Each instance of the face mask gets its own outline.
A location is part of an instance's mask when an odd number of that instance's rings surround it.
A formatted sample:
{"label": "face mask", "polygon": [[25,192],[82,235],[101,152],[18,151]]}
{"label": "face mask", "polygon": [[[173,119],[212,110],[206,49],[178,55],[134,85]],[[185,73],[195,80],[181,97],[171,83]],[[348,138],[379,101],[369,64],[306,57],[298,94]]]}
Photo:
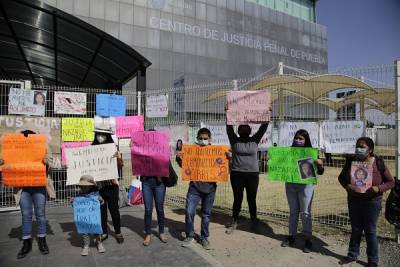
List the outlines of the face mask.
{"label": "face mask", "polygon": [[209,144],[209,140],[198,140],[198,144],[202,146],[205,146]]}
{"label": "face mask", "polygon": [[305,140],[294,140],[294,146],[297,147],[304,147],[305,143]]}
{"label": "face mask", "polygon": [[366,148],[356,147],[356,152],[355,150],[356,158],[360,160],[364,160],[368,156],[369,152],[368,148]]}
{"label": "face mask", "polygon": [[105,135],[98,135],[97,134],[96,139],[99,143],[104,143],[106,140],[107,139]]}

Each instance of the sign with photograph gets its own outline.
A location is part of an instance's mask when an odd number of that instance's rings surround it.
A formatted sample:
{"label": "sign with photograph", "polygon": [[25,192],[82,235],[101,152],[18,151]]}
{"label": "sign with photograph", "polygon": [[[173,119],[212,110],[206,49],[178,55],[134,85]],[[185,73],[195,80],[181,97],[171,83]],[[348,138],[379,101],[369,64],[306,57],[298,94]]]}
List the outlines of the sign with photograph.
{"label": "sign with photograph", "polygon": [[8,106],[8,113],[11,114],[30,115],[41,116],[45,116],[46,98],[47,92],[38,90],[29,90],[17,88],[10,88]]}
{"label": "sign with photograph", "polygon": [[361,162],[353,161],[351,167],[351,183],[352,187],[355,192],[364,193],[372,186],[372,164],[371,164],[367,162]]}

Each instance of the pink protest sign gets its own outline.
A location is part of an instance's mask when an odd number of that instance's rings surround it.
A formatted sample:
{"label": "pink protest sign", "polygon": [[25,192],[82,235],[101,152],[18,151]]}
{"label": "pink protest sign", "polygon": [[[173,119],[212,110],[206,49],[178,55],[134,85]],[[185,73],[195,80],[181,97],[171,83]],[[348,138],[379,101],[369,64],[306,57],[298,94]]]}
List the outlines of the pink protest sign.
{"label": "pink protest sign", "polygon": [[169,176],[169,139],[168,132],[154,131],[142,131],[132,133],[131,138],[131,151],[132,173],[133,175],[150,176],[165,177]]}
{"label": "pink protest sign", "polygon": [[90,142],[66,142],[61,144],[62,158],[61,157],[62,161],[61,162],[62,166],[67,166],[67,159],[65,151],[66,148],[75,148],[88,146],[92,143]]}
{"label": "pink protest sign", "polygon": [[116,136],[119,137],[131,137],[131,133],[139,131],[144,131],[144,117],[142,116],[123,116],[121,117],[117,117],[115,118],[116,122]]}
{"label": "pink protest sign", "polygon": [[227,94],[227,103],[228,107],[227,114],[227,123],[230,125],[235,125],[253,123],[263,123],[271,121],[271,93],[265,89],[261,91],[232,91]]}

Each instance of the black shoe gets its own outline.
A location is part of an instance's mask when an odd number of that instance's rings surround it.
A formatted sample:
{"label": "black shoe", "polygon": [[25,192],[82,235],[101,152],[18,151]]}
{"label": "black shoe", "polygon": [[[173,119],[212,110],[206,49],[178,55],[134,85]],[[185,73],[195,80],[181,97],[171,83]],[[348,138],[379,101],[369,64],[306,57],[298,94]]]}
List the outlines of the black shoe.
{"label": "black shoe", "polygon": [[281,247],[284,247],[293,246],[295,242],[295,237],[293,236],[289,236],[281,243]]}
{"label": "black shoe", "polygon": [[39,237],[38,240],[38,246],[40,251],[42,255],[46,255],[49,254],[49,249],[46,242],[46,238],[44,237]]}
{"label": "black shoe", "polygon": [[305,253],[309,253],[312,252],[312,243],[308,238],[306,241],[305,239],[305,244],[303,248],[303,252]]}
{"label": "black shoe", "polygon": [[25,257],[32,249],[32,239],[30,238],[28,239],[24,239],[23,242],[23,246],[19,252],[17,256],[18,259],[21,259]]}
{"label": "black shoe", "polygon": [[256,218],[257,219],[253,219],[251,222],[251,231],[255,233],[257,233],[259,227],[259,223],[260,221]]}
{"label": "black shoe", "polygon": [[340,261],[339,262],[340,265],[345,265],[356,261],[357,260],[349,256],[346,256],[345,258]]}
{"label": "black shoe", "polygon": [[234,220],[232,222],[225,232],[227,234],[232,234],[234,231],[235,230],[237,229],[237,222],[238,221]]}
{"label": "black shoe", "polygon": [[367,267],[377,267],[378,266],[377,263],[369,262],[368,261]]}

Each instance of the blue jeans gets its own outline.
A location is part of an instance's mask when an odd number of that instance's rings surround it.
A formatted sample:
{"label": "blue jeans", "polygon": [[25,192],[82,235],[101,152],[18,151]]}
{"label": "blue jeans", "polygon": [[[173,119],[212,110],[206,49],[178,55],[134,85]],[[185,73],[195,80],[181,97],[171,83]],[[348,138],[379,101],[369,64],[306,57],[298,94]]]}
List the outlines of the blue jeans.
{"label": "blue jeans", "polygon": [[27,187],[23,188],[20,201],[20,205],[22,216],[22,239],[27,239],[31,238],[32,229],[32,225],[33,207],[35,212],[37,227],[37,237],[46,237],[46,219],[45,215],[46,195],[46,187]]}
{"label": "blue jeans", "polygon": [[145,234],[150,236],[151,232],[151,228],[153,205],[153,199],[154,199],[156,207],[158,224],[159,228],[159,232],[160,234],[164,233],[165,220],[164,209],[164,203],[166,188],[163,182],[158,180],[156,177],[147,177],[142,180],[142,188],[143,198],[145,209],[144,224],[145,222]]}
{"label": "blue jeans", "polygon": [[314,185],[307,185],[290,183],[286,183],[285,186],[290,212],[289,219],[289,235],[294,236],[297,234],[298,220],[300,214],[303,228],[303,234],[308,238],[310,238],[312,234],[312,225],[311,208],[314,192]]}
{"label": "blue jeans", "polygon": [[381,210],[381,200],[375,200],[373,201],[367,201],[363,202],[352,201],[348,203],[349,214],[351,225],[352,232],[349,245],[348,256],[357,259],[359,255],[360,245],[361,240],[363,231],[364,231],[366,237],[367,247],[367,252],[368,262],[377,264],[379,260],[378,249],[378,241],[377,237],[376,232],[377,221]]}
{"label": "blue jeans", "polygon": [[211,212],[213,205],[215,197],[215,190],[211,191],[208,193],[201,192],[193,186],[189,186],[186,201],[186,214],[185,218],[186,230],[186,237],[194,238],[195,234],[194,229],[194,219],[196,211],[197,206],[201,199],[201,239],[207,239],[209,235],[209,227]]}

